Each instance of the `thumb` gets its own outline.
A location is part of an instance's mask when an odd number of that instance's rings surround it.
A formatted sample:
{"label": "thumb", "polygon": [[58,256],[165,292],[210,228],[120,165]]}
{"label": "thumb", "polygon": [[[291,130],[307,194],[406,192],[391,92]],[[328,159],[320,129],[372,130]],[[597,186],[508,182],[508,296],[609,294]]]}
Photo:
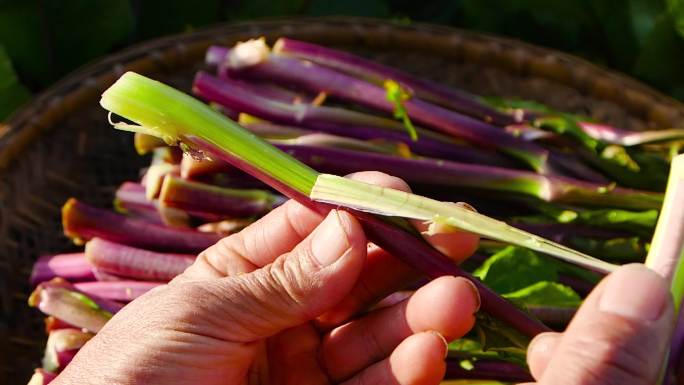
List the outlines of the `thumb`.
{"label": "thumb", "polygon": [[272,263],[250,273],[220,279],[219,287],[214,289],[222,293],[219,315],[229,320],[228,326],[232,341],[249,342],[271,336],[285,329],[299,325],[315,318],[342,300],[349,292],[359,276],[366,257],[367,242],[361,226],[352,215],[344,211],[332,210],[320,225],[306,238],[290,252],[280,256]]}
{"label": "thumb", "polygon": [[[668,286],[663,278],[639,263],[622,267],[604,279],[586,300],[571,323],[552,349],[547,348],[546,337],[535,340],[529,347],[528,358],[531,370],[540,384],[559,384],[578,385],[610,384],[650,385],[656,383],[665,355],[673,325],[673,305]],[[540,357],[551,350],[553,354],[551,360]]]}

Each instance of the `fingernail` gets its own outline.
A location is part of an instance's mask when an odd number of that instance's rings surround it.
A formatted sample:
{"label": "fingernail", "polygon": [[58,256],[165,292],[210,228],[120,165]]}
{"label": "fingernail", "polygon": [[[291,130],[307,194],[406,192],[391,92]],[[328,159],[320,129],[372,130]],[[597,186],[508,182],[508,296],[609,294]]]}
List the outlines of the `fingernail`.
{"label": "fingernail", "polygon": [[476,300],[476,304],[475,313],[480,310],[481,304],[481,300],[478,288],[477,287],[473,282],[466,278],[461,278],[466,282],[468,283],[474,294],[474,296]]}
{"label": "fingernail", "polygon": [[311,242],[311,250],[314,257],[322,267],[330,265],[339,259],[350,247],[348,236],[350,225],[347,218],[341,218],[337,210],[332,210],[314,232]]}
{"label": "fingernail", "polygon": [[446,358],[448,355],[448,343],[444,336],[440,333],[436,331],[430,331],[430,333],[431,333],[441,340],[443,342],[445,350],[444,358]]}
{"label": "fingernail", "polygon": [[664,281],[659,275],[642,265],[634,264],[624,266],[609,276],[599,302],[599,309],[604,312],[614,314],[639,321],[654,321],[660,318],[664,311],[669,291]]}

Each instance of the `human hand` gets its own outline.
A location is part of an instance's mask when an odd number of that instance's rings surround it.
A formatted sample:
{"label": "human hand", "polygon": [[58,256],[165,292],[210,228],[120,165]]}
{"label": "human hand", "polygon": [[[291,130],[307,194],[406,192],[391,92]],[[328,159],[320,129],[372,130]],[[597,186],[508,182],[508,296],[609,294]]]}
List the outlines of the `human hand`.
{"label": "human hand", "polygon": [[[392,256],[377,248],[367,249],[367,242],[359,223],[347,212],[333,210],[325,219],[291,200],[239,233],[227,237],[201,254],[192,266],[168,285],[150,292],[125,307],[86,345],[58,378],[54,384],[262,384],[438,384],[444,373],[445,341],[461,337],[472,327],[479,300],[476,289],[464,278],[442,277],[422,287],[408,300],[368,312],[370,306],[418,277],[417,273]],[[432,240],[455,259],[462,259],[474,251],[478,237],[465,233],[452,233],[449,237]],[[394,188],[408,189],[403,181],[380,173],[359,173],[354,178]]]}
{"label": "human hand", "polygon": [[604,279],[590,294],[564,333],[544,333],[537,336],[528,347],[528,363],[532,373],[538,384],[591,385],[655,385],[669,344],[673,326],[673,305],[668,285],[660,276],[640,264],[633,264],[622,267]]}

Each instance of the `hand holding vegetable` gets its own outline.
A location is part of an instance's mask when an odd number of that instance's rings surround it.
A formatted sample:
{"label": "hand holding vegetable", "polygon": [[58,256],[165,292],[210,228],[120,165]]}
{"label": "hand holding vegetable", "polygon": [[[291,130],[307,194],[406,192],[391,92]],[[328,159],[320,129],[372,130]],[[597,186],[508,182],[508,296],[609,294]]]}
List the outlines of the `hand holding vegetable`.
{"label": "hand holding vegetable", "polygon": [[[369,312],[358,318],[349,319],[418,276],[412,269],[380,249],[367,250],[366,238],[357,220],[345,211],[333,211],[325,218],[291,200],[241,232],[224,239],[201,254],[191,267],[165,287],[151,291],[120,311],[80,352],[56,380],[55,384],[143,383],[148,384],[263,384],[286,383],[313,384],[344,383],[401,384],[439,384],[445,370],[446,341],[461,337],[472,327],[479,300],[473,285],[463,278],[443,277],[420,288],[410,299]],[[461,259],[476,246],[477,238],[470,234],[452,233],[452,243],[440,242],[447,254]],[[401,180],[376,173],[362,173],[355,178],[395,188],[405,188]]]}
{"label": "hand holding vegetable", "polygon": [[[245,172],[298,203],[288,202],[242,232],[224,239],[201,254],[194,264],[164,288],[156,289],[117,314],[103,328],[104,321],[88,326],[98,333],[59,380],[79,383],[437,383],[446,371],[446,378],[475,378],[507,381],[533,381],[524,363],[530,338],[543,333],[528,350],[530,371],[541,383],[654,383],[663,369],[674,311],[664,282],[654,274],[635,265],[610,276],[589,298],[562,337],[532,315],[564,314],[557,326],[567,325],[581,298],[573,290],[559,283],[561,265],[538,265],[534,253],[520,258],[502,249],[473,272],[482,282],[455,263],[469,257],[477,243],[477,235],[492,243],[484,249],[497,247],[496,241],[525,247],[607,275],[619,267],[517,228],[505,221],[520,222],[521,227],[544,225],[544,235],[564,243],[559,230],[547,226],[567,225],[563,231],[580,237],[582,227],[565,221],[588,217],[593,226],[601,222],[597,218],[608,218],[611,234],[585,246],[612,260],[625,246],[641,261],[643,238],[628,238],[636,216],[645,213],[614,210],[615,207],[657,209],[663,201],[663,194],[617,187],[632,184],[629,178],[649,174],[634,159],[640,159],[646,168],[664,169],[665,157],[657,165],[638,151],[629,154],[622,146],[609,154],[572,119],[550,128],[556,135],[566,136],[555,141],[533,143],[493,124],[496,116],[485,113],[485,121],[476,120],[441,107],[440,100],[421,101],[421,83],[411,88],[418,96],[399,105],[421,124],[416,108],[433,111],[447,120],[423,123],[524,160],[543,175],[518,169],[521,165],[485,166],[415,156],[430,139],[442,149],[457,145],[421,129],[419,142],[401,146],[396,140],[406,135],[394,120],[321,104],[326,94],[387,112],[387,102],[370,79],[351,79],[359,68],[365,74],[380,68],[347,56],[340,74],[322,62],[315,72],[329,79],[309,88],[313,64],[260,50],[272,59],[243,68],[218,66],[223,79],[200,73],[193,86],[194,93],[222,106],[216,110],[159,82],[128,72],[101,96],[115,128],[159,137],[153,146],[176,145],[197,163],[203,160],[221,167],[210,167],[209,186],[184,180],[189,171],[178,165],[179,149],[154,148],[153,164],[139,185],[123,190],[117,208],[142,210],[159,226],[118,215],[114,229],[100,227],[95,214],[101,210],[70,200],[63,213],[65,233],[76,240],[90,240],[85,254],[89,261],[103,258],[97,250],[107,245],[114,259],[127,269],[145,268],[130,255],[150,252],[144,247],[165,253],[151,253],[165,259],[188,240],[203,240],[203,245],[185,252],[198,252],[219,239],[219,234],[203,234],[208,228],[170,231],[167,226],[195,227],[197,223],[231,218],[233,213],[216,215],[217,207],[234,209],[237,198],[258,216],[283,201],[269,199],[265,209],[255,206],[258,196],[228,190],[231,167]],[[681,210],[667,203],[681,201],[672,197],[670,186],[680,186],[683,156],[672,161],[673,174],[646,266],[671,279],[677,305],[683,280],[678,266],[682,248],[663,248],[662,244],[679,245]],[[30,303],[54,317],[67,316],[76,311],[109,320],[117,310],[107,311],[81,291],[56,279],[37,286]],[[615,183],[580,163],[573,163],[571,140],[578,140],[596,155],[618,157],[635,171]],[[485,215],[443,201],[471,199],[451,197],[471,188],[513,193],[495,196],[496,202],[523,203],[529,211],[502,213],[477,199],[472,201],[490,211]],[[354,176],[362,182],[336,176],[366,168],[364,165],[405,178],[428,195],[450,194],[434,199],[404,192],[409,188],[402,180],[371,172]],[[285,128],[287,135],[272,137],[274,127],[245,129],[221,113],[260,124],[260,118],[306,128]],[[495,285],[497,265],[502,275],[519,283],[511,268],[537,266],[527,270],[533,285],[522,284],[513,291]],[[670,369],[680,355],[684,328],[679,326],[670,346]],[[419,289],[407,301],[405,292],[386,297],[406,287],[419,287],[417,271],[434,280]],[[445,365],[443,341],[461,337],[474,325],[474,312],[482,302],[473,333],[450,346]],[[648,237],[654,225],[656,210],[650,210],[647,225],[638,221],[639,237]],[[523,129],[541,131],[548,119],[532,114]],[[246,79],[265,68],[280,69],[254,84]],[[280,88],[298,84],[310,94],[290,100],[293,91]],[[155,171],[156,160],[175,154],[173,165]],[[593,275],[570,268],[571,279],[585,279],[595,284]],[[360,100],[351,83],[378,95]],[[152,243],[133,228],[150,229],[159,237]],[[473,123],[499,140],[483,140],[482,133],[471,132]],[[626,171],[614,165],[603,171],[612,177]],[[97,264],[96,276],[118,273]],[[285,67],[304,71],[293,79]],[[329,90],[331,79],[346,86]],[[234,48],[263,46],[263,40]],[[372,124],[349,131],[348,124]],[[609,206],[604,210],[587,209],[585,205]],[[66,320],[79,327],[83,317]],[[225,75],[245,75],[245,79],[225,78]],[[314,102],[301,103],[318,92]],[[141,205],[135,197],[147,194]],[[241,221],[240,228],[256,218]],[[268,84],[281,78],[283,84]]]}
{"label": "hand holding vegetable", "polygon": [[564,333],[544,333],[537,336],[528,348],[528,363],[534,377],[538,380],[538,384],[565,384],[572,385],[617,384],[646,385],[655,384],[660,373],[673,327],[673,303],[667,283],[659,275],[639,264],[625,265],[603,280],[588,297]]}
{"label": "hand holding vegetable", "polygon": [[[460,278],[441,278],[419,289],[409,300],[382,308],[350,321],[350,317],[416,276],[414,271],[378,248],[366,253],[366,239],[357,221],[344,211],[333,211],[324,219],[292,200],[235,236],[228,237],[201,254],[197,262],[165,288],[151,292],[117,314],[58,377],[56,384],[85,383],[342,383],[346,381],[364,383],[438,384],[443,375],[445,347],[441,335],[450,340],[464,334],[472,325],[478,299],[468,283]],[[641,265],[627,265],[608,277],[592,292],[565,333],[546,333],[535,338],[528,351],[529,366],[539,384],[556,384],[561,377],[566,385],[604,384],[654,384],[672,329],[672,300],[664,280]],[[470,234],[455,233],[450,240],[440,239],[443,250],[455,258],[463,258],[477,243]],[[377,173],[359,173],[354,178],[406,190],[401,180]]]}

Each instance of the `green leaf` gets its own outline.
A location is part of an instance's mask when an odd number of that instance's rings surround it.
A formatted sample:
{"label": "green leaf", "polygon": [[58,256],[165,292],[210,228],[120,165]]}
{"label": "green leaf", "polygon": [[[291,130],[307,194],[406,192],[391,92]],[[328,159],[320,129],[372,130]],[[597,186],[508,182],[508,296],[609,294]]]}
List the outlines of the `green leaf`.
{"label": "green leaf", "polygon": [[505,294],[502,296],[526,307],[546,306],[561,307],[576,307],[580,305],[582,301],[581,297],[571,288],[555,282],[541,281],[519,290]]}
{"label": "green leaf", "polygon": [[653,191],[663,191],[666,181],[666,172],[667,168],[656,170],[649,172],[642,170],[642,165],[637,162],[630,156],[631,152],[625,151],[623,147],[617,146],[609,151],[603,152],[598,156],[587,159],[593,166],[601,171],[619,184],[628,187]]}
{"label": "green leaf", "polygon": [[386,97],[394,106],[394,118],[402,121],[413,141],[417,141],[418,139],[417,131],[411,121],[407,110],[404,104],[405,101],[411,98],[411,94],[402,88],[400,84],[395,81],[389,79],[384,81],[384,86],[386,90]]}
{"label": "green leaf", "polygon": [[478,352],[482,351],[482,347],[481,343],[475,340],[466,338],[462,338],[451,342],[448,346],[450,350],[461,352]]}
{"label": "green leaf", "polygon": [[581,238],[578,237],[569,239],[569,246],[588,254],[596,256],[604,260],[609,261],[625,263],[632,262],[643,262],[648,250],[648,245],[638,237],[619,238],[604,240]]}
{"label": "green leaf", "polygon": [[602,227],[606,227],[630,231],[641,234],[650,236],[655,228],[658,215],[658,210],[651,210],[635,212],[626,210],[612,209],[603,209],[599,210],[589,210],[580,212],[575,222]]}
{"label": "green leaf", "polygon": [[658,210],[634,211],[615,209],[579,210],[562,209],[558,208],[548,209],[544,209],[539,210],[543,213],[536,215],[522,216],[511,218],[512,222],[539,224],[554,222],[567,224],[572,223],[628,231],[637,234],[641,236],[650,237],[654,231],[658,215]]}
{"label": "green leaf", "polygon": [[476,361],[480,359],[498,359],[517,364],[525,368],[527,367],[526,363],[524,350],[519,348],[508,349],[504,348],[491,348],[487,350],[484,349],[482,342],[472,337],[465,337],[449,343],[448,348],[448,356],[454,358],[460,358],[466,360],[471,360]]}
{"label": "green leaf", "polygon": [[482,280],[484,284],[501,294],[513,292],[524,288],[540,281],[557,281],[558,277],[558,264],[551,262],[547,259],[543,259],[531,250],[517,247],[510,246],[497,253],[485,261],[473,274]]}
{"label": "green leaf", "polygon": [[518,364],[522,366],[526,366],[526,350],[529,343],[530,339],[505,323],[482,312],[476,314],[476,321],[475,330],[478,336],[483,351],[496,354],[497,358]]}
{"label": "green leaf", "polygon": [[20,84],[14,71],[11,62],[1,44],[0,47],[0,122],[6,118],[19,106],[29,98],[30,94],[28,90],[21,84]]}
{"label": "green leaf", "polygon": [[487,240],[482,240],[480,244],[497,253],[486,261],[472,273],[479,278],[487,277],[484,281],[488,286],[495,285],[499,286],[501,290],[493,289],[502,294],[507,293],[521,289],[540,281],[557,281],[558,273],[569,275],[595,284],[601,278],[595,273],[573,265],[560,262],[550,258],[542,257],[529,249],[512,246],[501,248]]}

